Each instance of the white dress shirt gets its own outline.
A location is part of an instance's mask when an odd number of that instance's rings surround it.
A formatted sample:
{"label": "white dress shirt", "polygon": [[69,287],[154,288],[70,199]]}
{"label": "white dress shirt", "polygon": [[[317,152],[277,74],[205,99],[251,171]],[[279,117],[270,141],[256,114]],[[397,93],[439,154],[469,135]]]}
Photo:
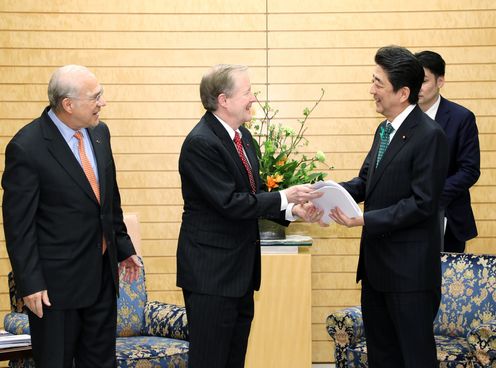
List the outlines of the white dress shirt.
{"label": "white dress shirt", "polygon": [[440,104],[440,100],[441,96],[439,95],[437,100],[436,101],[425,113],[433,120],[435,120],[435,117],[437,113]]}

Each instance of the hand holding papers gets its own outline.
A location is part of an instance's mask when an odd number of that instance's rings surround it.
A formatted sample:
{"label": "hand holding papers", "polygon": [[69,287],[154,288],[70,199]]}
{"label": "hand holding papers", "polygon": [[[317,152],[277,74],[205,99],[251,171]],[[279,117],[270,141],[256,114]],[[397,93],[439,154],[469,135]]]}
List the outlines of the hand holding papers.
{"label": "hand holding papers", "polygon": [[313,199],[310,201],[318,208],[322,209],[324,213],[321,220],[322,223],[327,224],[333,222],[329,215],[331,210],[337,207],[347,216],[351,218],[362,216],[362,211],[351,196],[342,186],[331,180],[326,181],[321,181],[312,185],[312,187],[316,192],[320,192],[324,194],[319,198]]}

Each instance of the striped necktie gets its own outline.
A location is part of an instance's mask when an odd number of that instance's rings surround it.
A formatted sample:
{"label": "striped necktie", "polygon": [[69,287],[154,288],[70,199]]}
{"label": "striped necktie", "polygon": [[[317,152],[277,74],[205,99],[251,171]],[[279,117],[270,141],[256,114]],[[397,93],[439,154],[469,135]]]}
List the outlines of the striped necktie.
{"label": "striped necktie", "polygon": [[[74,136],[78,141],[78,149],[82,167],[84,172],[99,203],[100,203],[100,192],[99,185],[97,181],[96,177],[90,162],[86,154],[83,137],[81,131],[77,131]],[[105,237],[103,237],[102,244],[102,254],[104,253],[107,247]]]}
{"label": "striped necktie", "polygon": [[100,192],[98,183],[94,172],[90,162],[86,154],[83,138],[81,131],[79,131],[74,134],[74,136],[78,141],[78,148],[82,166],[84,172],[89,182],[99,203],[100,201]]}
{"label": "striped necktie", "polygon": [[248,163],[247,159],[244,152],[240,136],[238,132],[236,130],[235,134],[234,141],[236,149],[248,175],[250,184],[251,191],[252,193],[256,193],[256,188],[254,179],[253,174],[251,168]]}

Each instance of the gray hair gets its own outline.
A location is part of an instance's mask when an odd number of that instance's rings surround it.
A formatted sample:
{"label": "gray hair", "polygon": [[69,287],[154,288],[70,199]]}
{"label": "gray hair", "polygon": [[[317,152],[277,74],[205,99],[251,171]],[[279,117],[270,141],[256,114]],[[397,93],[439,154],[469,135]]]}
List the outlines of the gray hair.
{"label": "gray hair", "polygon": [[72,96],[74,97],[79,95],[80,90],[80,86],[74,77],[77,74],[85,74],[94,75],[90,70],[83,66],[77,65],[67,65],[57,69],[53,74],[48,85],[48,97],[51,108],[55,110],[59,109],[61,103],[64,98]]}
{"label": "gray hair", "polygon": [[200,85],[200,95],[202,103],[205,109],[212,112],[217,110],[218,106],[218,102],[217,99],[219,95],[224,93],[229,97],[232,95],[234,87],[234,80],[231,76],[237,72],[244,72],[248,70],[248,66],[225,64],[219,64],[212,67],[202,78]]}

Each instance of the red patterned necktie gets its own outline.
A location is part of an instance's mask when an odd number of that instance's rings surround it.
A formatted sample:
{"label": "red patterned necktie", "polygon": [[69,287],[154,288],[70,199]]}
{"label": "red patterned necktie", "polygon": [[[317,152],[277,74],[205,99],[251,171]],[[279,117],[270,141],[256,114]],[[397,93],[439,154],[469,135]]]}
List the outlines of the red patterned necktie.
{"label": "red patterned necktie", "polygon": [[253,174],[251,168],[248,163],[247,159],[244,152],[240,136],[238,132],[236,130],[235,134],[234,139],[235,146],[239,156],[247,172],[249,179],[251,189],[252,193],[256,193],[256,188],[254,179]]}
{"label": "red patterned necktie", "polygon": [[[90,162],[86,154],[83,138],[81,131],[79,131],[74,134],[74,136],[78,141],[78,148],[82,166],[84,172],[88,180],[99,203],[100,203],[100,192],[98,183],[94,172]],[[103,238],[102,247],[102,255],[106,249],[106,243],[105,238]]]}

